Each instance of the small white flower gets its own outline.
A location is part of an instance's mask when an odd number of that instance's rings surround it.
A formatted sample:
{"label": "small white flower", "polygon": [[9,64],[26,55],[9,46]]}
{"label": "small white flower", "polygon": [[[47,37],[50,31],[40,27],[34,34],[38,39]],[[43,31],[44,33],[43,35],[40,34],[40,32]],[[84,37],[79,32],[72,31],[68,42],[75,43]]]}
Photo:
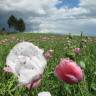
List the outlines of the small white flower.
{"label": "small white flower", "polygon": [[51,96],[50,92],[41,92],[37,95],[40,96]]}
{"label": "small white flower", "polygon": [[42,75],[47,64],[47,62],[43,54],[44,52],[45,51],[39,48],[33,44],[29,42],[22,42],[20,43],[19,43],[16,45],[15,46],[10,52],[7,57],[6,61],[6,65],[10,67],[11,68],[13,73],[18,77],[18,81],[22,84],[27,84],[33,81],[38,79],[39,77],[40,79],[40,75]]}

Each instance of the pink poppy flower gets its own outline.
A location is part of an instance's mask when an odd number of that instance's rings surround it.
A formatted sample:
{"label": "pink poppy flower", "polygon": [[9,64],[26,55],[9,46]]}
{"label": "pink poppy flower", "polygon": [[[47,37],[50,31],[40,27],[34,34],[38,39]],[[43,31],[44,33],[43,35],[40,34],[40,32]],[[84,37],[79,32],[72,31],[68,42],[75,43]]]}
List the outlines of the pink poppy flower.
{"label": "pink poppy flower", "polygon": [[83,78],[83,72],[80,67],[76,64],[77,63],[69,59],[61,59],[60,63],[58,63],[60,64],[56,66],[55,71],[56,72],[54,72],[57,77],[61,80],[62,80],[67,83],[70,84],[74,84],[80,82]]}

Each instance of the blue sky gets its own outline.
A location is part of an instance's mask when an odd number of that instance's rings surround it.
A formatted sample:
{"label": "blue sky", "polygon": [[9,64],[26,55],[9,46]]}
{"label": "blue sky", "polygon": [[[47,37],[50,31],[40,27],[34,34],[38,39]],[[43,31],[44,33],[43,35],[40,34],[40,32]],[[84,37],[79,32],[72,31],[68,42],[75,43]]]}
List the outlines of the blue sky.
{"label": "blue sky", "polygon": [[2,27],[6,27],[7,30],[9,30],[7,23],[8,17],[12,14],[19,18],[23,18],[26,24],[26,32],[32,32],[49,33],[67,34],[71,33],[74,34],[79,35],[82,31],[87,35],[96,35],[96,0],[0,0],[0,26]]}
{"label": "blue sky", "polygon": [[58,0],[61,1],[60,3],[56,4],[57,9],[58,8],[67,7],[69,8],[78,7],[80,2],[79,0]]}

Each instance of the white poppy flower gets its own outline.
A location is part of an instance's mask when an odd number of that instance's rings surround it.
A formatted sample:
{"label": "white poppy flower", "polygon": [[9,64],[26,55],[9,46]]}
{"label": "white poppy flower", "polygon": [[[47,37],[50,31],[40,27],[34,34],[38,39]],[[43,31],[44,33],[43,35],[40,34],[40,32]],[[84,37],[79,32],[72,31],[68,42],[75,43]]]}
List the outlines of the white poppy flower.
{"label": "white poppy flower", "polygon": [[6,59],[6,65],[11,68],[13,73],[18,77],[18,81],[22,84],[27,84],[40,78],[40,75],[42,75],[47,64],[47,61],[43,54],[44,52],[45,51],[39,48],[33,44],[29,42],[21,42],[19,43],[11,50]]}
{"label": "white poppy flower", "polygon": [[41,92],[37,95],[40,96],[51,96],[50,92]]}

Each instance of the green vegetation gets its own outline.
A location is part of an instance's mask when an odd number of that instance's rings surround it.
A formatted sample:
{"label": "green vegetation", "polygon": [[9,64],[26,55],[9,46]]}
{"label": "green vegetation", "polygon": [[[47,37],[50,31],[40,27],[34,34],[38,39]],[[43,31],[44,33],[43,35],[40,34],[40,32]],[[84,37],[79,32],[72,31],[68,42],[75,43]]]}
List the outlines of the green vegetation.
{"label": "green vegetation", "polygon": [[[96,96],[96,37],[92,37],[76,36],[63,36],[48,34],[37,34],[27,33],[29,34],[23,33],[20,33],[16,34],[12,34],[0,36],[0,96],[37,96],[38,93],[42,91],[50,91],[52,95],[53,96]],[[21,41],[28,41],[33,43],[41,48],[44,48],[45,50],[45,51],[51,48],[52,49],[54,50],[53,58],[52,58],[48,61],[48,65],[43,76],[43,78],[42,83],[40,87],[36,89],[29,90],[24,87],[21,86],[15,89],[15,88],[18,83],[14,75],[10,73],[11,74],[3,72],[3,68],[5,65],[6,61],[6,57],[9,52],[14,45]],[[74,85],[70,85],[66,84],[62,81],[59,81],[54,75],[54,69],[57,64],[62,57],[68,57],[75,60],[77,63],[81,65],[83,69],[85,74],[84,79],[83,81],[79,83]],[[81,51],[80,55],[76,55],[73,50],[73,49],[77,47],[81,47]]]}

